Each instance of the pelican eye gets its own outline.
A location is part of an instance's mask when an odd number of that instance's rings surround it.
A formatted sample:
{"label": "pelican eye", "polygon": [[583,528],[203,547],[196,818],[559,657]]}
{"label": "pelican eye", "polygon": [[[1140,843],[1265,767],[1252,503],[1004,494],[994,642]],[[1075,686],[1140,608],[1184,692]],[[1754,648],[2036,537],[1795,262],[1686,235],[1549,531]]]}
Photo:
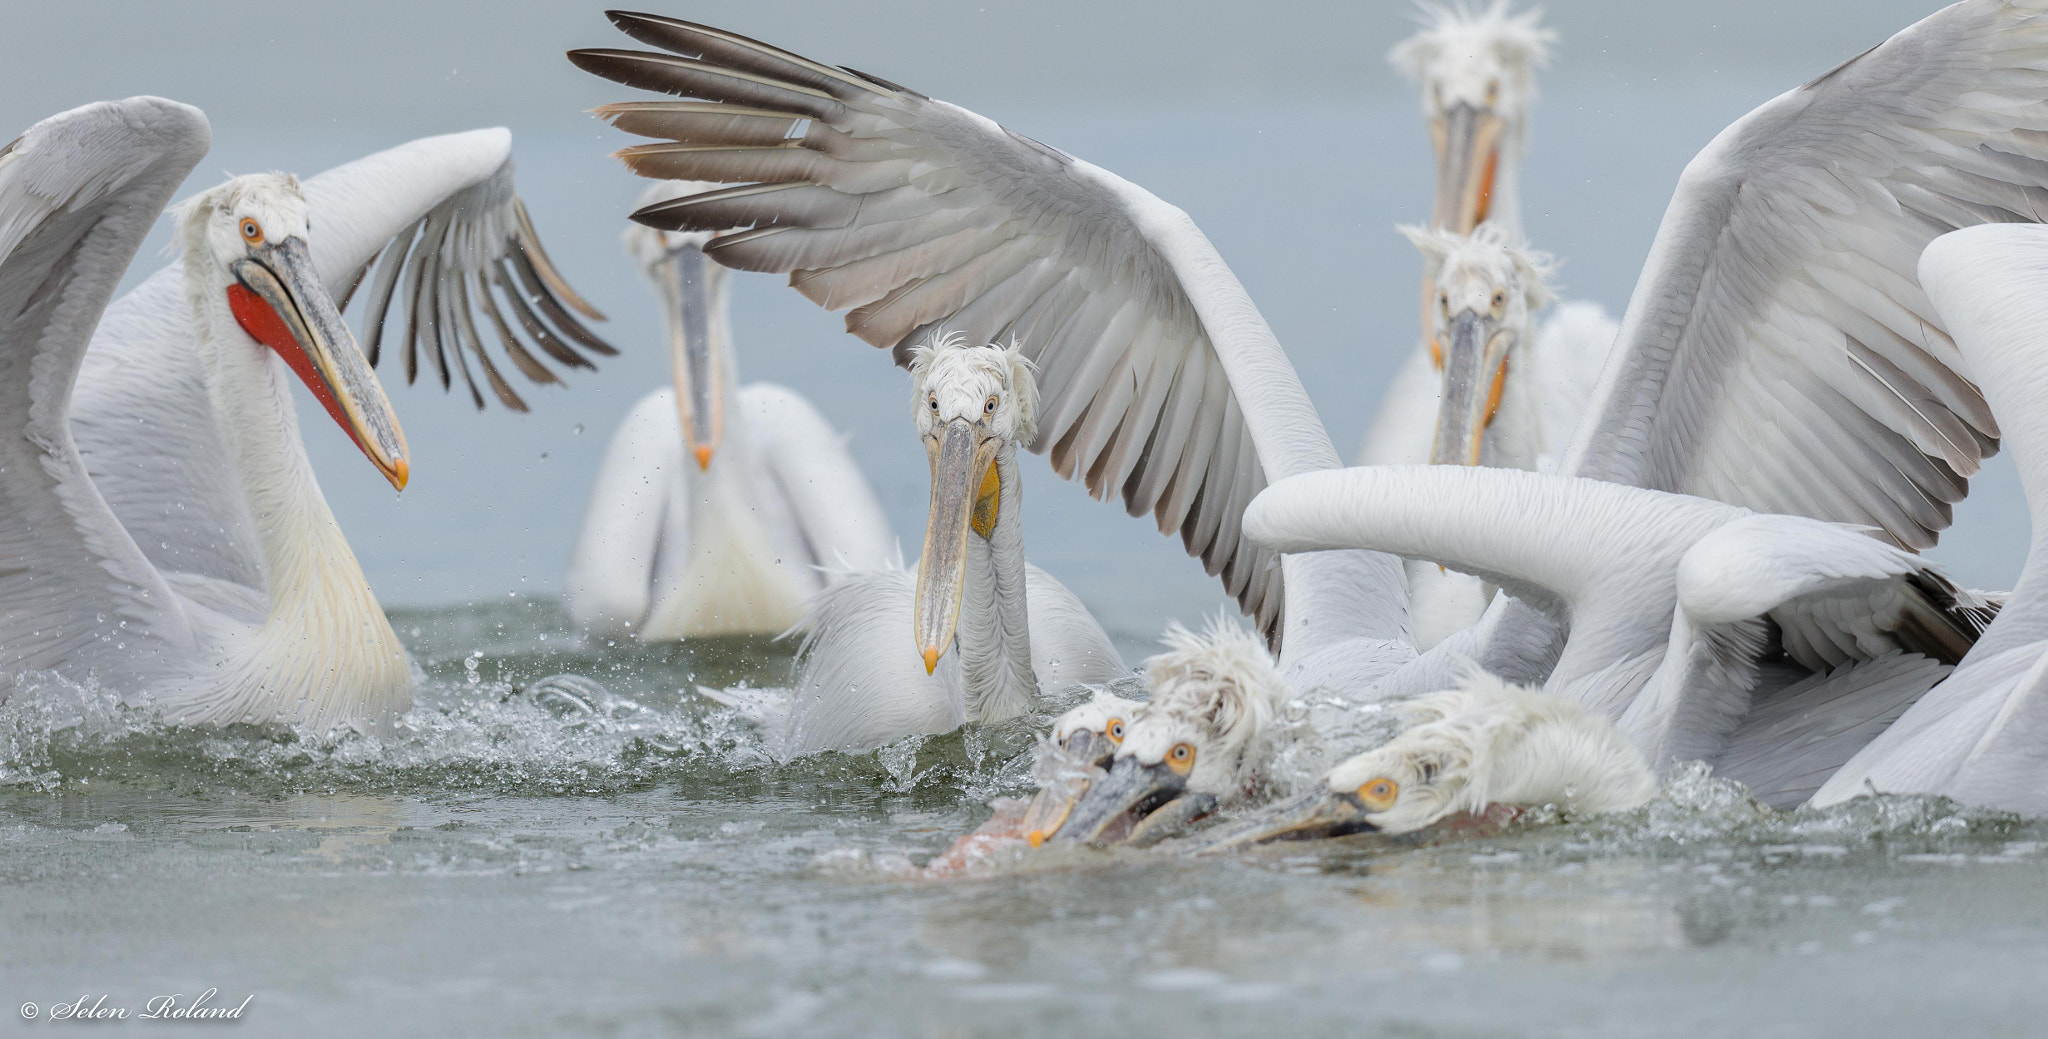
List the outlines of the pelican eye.
{"label": "pelican eye", "polygon": [[1176,773],[1184,776],[1191,770],[1195,757],[1195,749],[1191,743],[1180,743],[1171,748],[1166,757],[1166,764]]}
{"label": "pelican eye", "polygon": [[1398,795],[1399,785],[1389,778],[1380,777],[1368,781],[1359,787],[1357,793],[1358,798],[1369,811],[1382,812],[1392,807]]}
{"label": "pelican eye", "polygon": [[1497,311],[1503,309],[1507,300],[1506,292],[1497,290],[1492,297],[1492,307]]}
{"label": "pelican eye", "polygon": [[1449,315],[1449,302],[1447,292],[1440,295],[1440,305],[1445,314]]}
{"label": "pelican eye", "polygon": [[1498,80],[1489,80],[1486,91],[1486,99],[1489,106],[1496,103],[1499,95],[1500,85]]}
{"label": "pelican eye", "polygon": [[985,414],[993,414],[998,406],[998,396],[992,395],[985,401],[984,410]]}
{"label": "pelican eye", "polygon": [[263,243],[265,238],[262,228],[253,218],[245,218],[240,221],[239,230],[242,238],[250,245],[259,245]]}
{"label": "pelican eye", "polygon": [[1115,718],[1109,720],[1104,729],[1104,735],[1114,743],[1120,744],[1125,737],[1126,725],[1123,719]]}
{"label": "pelican eye", "polygon": [[935,395],[930,398],[929,403],[930,410],[936,413],[940,409]]}

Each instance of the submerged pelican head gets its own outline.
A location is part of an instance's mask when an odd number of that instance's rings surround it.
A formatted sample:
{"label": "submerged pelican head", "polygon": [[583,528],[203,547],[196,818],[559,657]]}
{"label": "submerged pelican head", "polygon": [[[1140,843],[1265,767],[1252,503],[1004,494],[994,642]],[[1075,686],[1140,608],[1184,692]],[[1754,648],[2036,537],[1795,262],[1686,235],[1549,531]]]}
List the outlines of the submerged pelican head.
{"label": "submerged pelican head", "polygon": [[1606,719],[1556,695],[1514,685],[1474,668],[1455,687],[1415,699],[1402,708],[1407,728],[1387,743],[1339,763],[1314,789],[1230,834],[1219,846],[1240,846],[1274,840],[1330,837],[1362,832],[1407,833],[1462,812],[1477,812],[1492,804],[1567,804],[1590,813],[1637,808],[1656,794],[1656,783],[1640,753]]}
{"label": "submerged pelican head", "polygon": [[1092,784],[1055,835],[1063,839],[1104,842],[1154,837],[1212,812],[1219,801],[1243,792],[1266,757],[1262,738],[1288,690],[1262,640],[1231,619],[1218,616],[1199,636],[1174,623],[1162,639],[1168,650],[1145,661],[1152,697],[1130,720],[1105,778]]}
{"label": "submerged pelican head", "polygon": [[391,484],[402,491],[410,475],[404,434],[382,388],[317,275],[309,249],[307,203],[297,178],[274,172],[238,177],[189,199],[180,210],[178,231],[187,287],[201,316],[224,301],[235,323],[253,342],[278,354]]}
{"label": "submerged pelican head", "polygon": [[1099,689],[1088,702],[1075,706],[1055,721],[1050,737],[1052,745],[1048,752],[1058,757],[1059,774],[1052,776],[1033,798],[1021,828],[1034,847],[1059,830],[1078,801],[1101,772],[1107,768],[1124,739],[1129,724],[1143,704]]}
{"label": "submerged pelican head", "polygon": [[1540,11],[1509,12],[1509,0],[1498,0],[1479,10],[1465,4],[1424,6],[1424,28],[1392,49],[1388,58],[1395,68],[1421,86],[1422,106],[1435,146],[1438,176],[1431,227],[1468,233],[1489,218],[1503,150],[1522,134],[1535,93],[1533,71],[1545,65],[1557,34],[1539,26]]}
{"label": "submerged pelican head", "polygon": [[[686,449],[701,469],[708,469],[724,438],[727,384],[736,380],[730,351],[719,347],[725,343],[725,268],[707,259],[705,249],[713,235],[699,231],[667,231],[631,221],[621,236],[622,246],[653,285],[661,300],[673,369],[676,404]],[[661,180],[649,185],[635,206],[639,210],[722,187],[704,182]]]}
{"label": "submerged pelican head", "polygon": [[1555,265],[1546,255],[1523,249],[1496,225],[1485,224],[1469,235],[1405,225],[1399,228],[1422,253],[1436,297],[1432,306],[1431,343],[1442,378],[1441,401],[1431,455],[1431,463],[1475,465],[1480,462],[1482,439],[1498,411],[1508,377],[1512,350],[1533,339],[1532,313],[1550,303],[1551,296],[1545,280]]}
{"label": "submerged pelican head", "polygon": [[1037,390],[1029,362],[1017,345],[971,345],[962,333],[939,335],[913,351],[911,362],[913,414],[930,462],[930,507],[915,591],[914,630],[918,651],[930,674],[953,641],[965,584],[965,568],[970,536],[987,542],[993,537],[1006,499],[1015,500],[1014,489],[1007,495],[1003,486],[1017,443],[1028,443],[1034,435]]}

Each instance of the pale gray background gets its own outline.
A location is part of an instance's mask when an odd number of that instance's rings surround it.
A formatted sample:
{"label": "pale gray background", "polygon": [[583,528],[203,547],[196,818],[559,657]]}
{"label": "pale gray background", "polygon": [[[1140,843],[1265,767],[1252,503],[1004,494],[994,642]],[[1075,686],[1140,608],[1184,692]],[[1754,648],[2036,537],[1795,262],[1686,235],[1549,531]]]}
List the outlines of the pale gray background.
{"label": "pale gray background", "polygon": [[[213,120],[217,145],[188,188],[267,167],[306,174],[415,136],[502,123],[514,130],[523,191],[557,261],[613,320],[602,329],[626,354],[565,392],[532,392],[533,415],[472,415],[464,403],[386,373],[415,453],[412,488],[398,499],[316,408],[300,410],[323,483],[386,604],[428,604],[556,591],[595,461],[620,414],[667,375],[650,296],[617,249],[616,235],[639,185],[605,155],[626,141],[583,111],[633,94],[574,71],[560,56],[567,47],[624,45],[594,4],[425,3],[381,0],[303,5],[218,2],[12,4],[0,49],[0,139],[65,106],[136,93],[158,93],[202,106]],[[1404,3],[1131,3],[1083,0],[976,5],[717,0],[652,8],[747,33],[825,61],[855,66],[962,104],[1126,176],[1190,211],[1244,281],[1292,355],[1342,450],[1356,446],[1383,380],[1413,339],[1414,254],[1389,228],[1426,215],[1431,164],[1412,89],[1387,69],[1382,55],[1413,26]],[[1547,6],[1564,41],[1543,85],[1524,182],[1531,240],[1566,258],[1565,291],[1621,310],[1680,168],[1716,131],[1751,107],[1870,46],[1934,8],[1911,0],[1687,4],[1562,0]],[[766,276],[737,278],[735,326],[744,376],[793,385],[848,431],[912,556],[922,523],[926,465],[909,431],[902,376],[825,314]],[[1174,541],[1061,483],[1036,459],[1027,467],[1030,554],[1077,589],[1116,631],[1142,636],[1171,615],[1189,619],[1221,597]],[[2008,464],[1996,461],[1939,554],[1971,585],[2007,587],[2024,550],[2026,517]],[[154,249],[137,262],[138,274],[163,262]]]}

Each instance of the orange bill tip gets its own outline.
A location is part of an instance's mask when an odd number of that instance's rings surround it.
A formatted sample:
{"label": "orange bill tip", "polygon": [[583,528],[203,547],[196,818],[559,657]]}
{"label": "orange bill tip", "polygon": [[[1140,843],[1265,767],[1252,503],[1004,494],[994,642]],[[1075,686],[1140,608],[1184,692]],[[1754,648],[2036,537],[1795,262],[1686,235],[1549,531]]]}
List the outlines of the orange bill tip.
{"label": "orange bill tip", "polygon": [[940,656],[940,650],[935,647],[926,647],[922,654],[928,675],[935,673],[936,665]]}
{"label": "orange bill tip", "polygon": [[1042,845],[1046,836],[1042,829],[1033,829],[1027,836],[1027,840],[1031,847],[1036,848]]}
{"label": "orange bill tip", "polygon": [[699,445],[694,450],[694,455],[701,470],[707,470],[714,453],[714,449],[706,445]]}

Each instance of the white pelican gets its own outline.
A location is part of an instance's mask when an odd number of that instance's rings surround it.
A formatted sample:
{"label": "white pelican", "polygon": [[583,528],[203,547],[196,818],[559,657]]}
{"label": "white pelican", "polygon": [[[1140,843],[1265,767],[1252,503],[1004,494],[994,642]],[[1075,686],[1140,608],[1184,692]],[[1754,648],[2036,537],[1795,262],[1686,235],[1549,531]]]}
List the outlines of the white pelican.
{"label": "white pelican", "polygon": [[49,670],[159,704],[174,722],[281,722],[317,729],[387,726],[412,701],[410,666],[320,493],[301,443],[285,379],[297,376],[395,487],[405,485],[410,463],[395,415],[330,298],[355,283],[388,242],[395,266],[423,224],[427,246],[413,252],[411,335],[453,344],[469,313],[446,298],[483,265],[556,283],[510,188],[509,139],[501,130],[419,141],[301,183],[280,173],[239,178],[201,194],[179,211],[177,262],[108,309],[112,289],[174,188],[205,152],[211,131],[199,110],[158,98],[138,98],[77,108],[40,123],[0,153],[0,304],[11,317],[0,334],[0,363],[16,365],[0,415],[18,424],[0,467],[0,507],[18,520],[0,556],[0,638],[6,671]]}
{"label": "white pelican", "polygon": [[2048,425],[2048,303],[2043,299],[2044,272],[2048,272],[2048,228],[2034,226],[1981,226],[1943,236],[1926,249],[1919,263],[1920,278],[1999,420],[2026,493],[2034,533],[2027,561],[2005,608],[1955,671],[1830,779],[1813,800],[1823,806],[1869,792],[1935,794],[2035,816],[2048,814],[2048,742],[2042,731],[2048,715],[2048,625],[2043,624],[2042,598],[2048,581]]}
{"label": "white pelican", "polygon": [[[1400,229],[1426,257],[1426,279],[1437,294],[1426,331],[1433,384],[1428,391],[1390,391],[1369,439],[1365,464],[1420,462],[1536,469],[1558,431],[1546,426],[1546,387],[1541,378],[1556,368],[1530,362],[1536,313],[1552,301],[1545,279],[1555,266],[1549,257],[1515,245],[1500,226],[1487,222],[1469,234],[1404,226]],[[1469,575],[1446,572],[1429,563],[1412,562],[1407,565],[1412,632],[1417,649],[1425,650],[1478,620],[1494,590]],[[1409,414],[1411,402],[1427,401],[1425,413]],[[1510,352],[1523,360],[1510,364]]]}
{"label": "white pelican", "polygon": [[[654,16],[612,12],[616,26],[665,52],[582,50],[569,55],[579,67],[623,83],[697,99],[607,107],[622,128],[661,140],[621,151],[630,167],[646,176],[714,180],[738,185],[654,206],[634,216],[659,228],[718,232],[705,254],[729,267],[790,273],[793,286],[827,308],[853,307],[848,329],[904,363],[942,327],[975,344],[1003,340],[1035,363],[1042,395],[1026,445],[1050,453],[1055,470],[1175,532],[1255,620],[1288,669],[1316,662],[1318,674],[1373,678],[1410,657],[1399,563],[1370,553],[1335,553],[1280,561],[1244,541],[1239,524],[1244,504],[1271,478],[1336,466],[1338,458],[1297,376],[1238,282],[1186,215],[1120,178],[950,104],[717,29]],[[966,433],[991,395],[999,411],[1010,408],[1018,381],[988,363],[982,394],[941,397],[946,436],[926,442],[934,453],[934,511],[920,581],[948,580],[932,562],[952,568],[987,461]],[[860,659],[923,667],[944,653],[954,602],[919,594],[915,638],[906,641],[901,618],[862,634]],[[830,606],[910,618],[913,597],[906,579],[892,592],[825,592],[816,630],[836,625]],[[1012,478],[1002,472],[997,523],[1014,522]]]}
{"label": "white pelican", "polygon": [[[929,519],[917,573],[889,567],[850,574],[812,599],[797,660],[795,696],[783,753],[868,749],[907,734],[947,732],[967,722],[987,724],[1027,712],[1041,688],[1052,692],[1076,683],[1108,683],[1128,673],[1109,639],[1083,605],[1056,578],[1025,562],[1016,446],[1034,435],[1037,387],[1021,350],[994,344],[974,346],[956,333],[915,349],[912,361],[912,411],[931,466]],[[914,631],[918,654],[907,652],[906,634]]]}
{"label": "white pelican", "polygon": [[[675,384],[643,397],[620,423],[598,472],[566,580],[564,601],[572,621],[596,634],[631,634],[648,641],[733,633],[775,634],[790,629],[801,617],[801,603],[841,572],[879,568],[890,560],[894,544],[882,509],[843,441],[808,401],[782,386],[761,382],[740,385],[728,317],[726,271],[703,257],[709,234],[660,231],[635,222],[624,232],[623,245],[658,292],[666,325]],[[658,181],[639,200],[644,207],[716,186]]]}
{"label": "white pelican", "polygon": [[1576,814],[1599,814],[1637,809],[1657,794],[1657,783],[1636,747],[1603,718],[1562,697],[1517,686],[1473,668],[1458,686],[1404,703],[1400,710],[1407,728],[1383,746],[1345,760],[1303,797],[1213,838],[1209,848],[1234,847],[1271,840],[1341,836],[1358,832],[1408,833],[1460,813],[1478,813],[1493,805],[1527,806],[1557,804]]}
{"label": "white pelican", "polygon": [[[1480,464],[1532,469],[1553,466],[1575,430],[1619,328],[1601,306],[1581,300],[1563,304],[1537,329],[1531,316],[1513,337],[1459,344],[1447,335],[1458,311],[1444,312],[1453,302],[1439,282],[1459,260],[1442,240],[1419,239],[1424,256],[1421,338],[1394,379],[1387,384],[1357,458],[1358,464]],[[1482,6],[1423,4],[1423,28],[1390,51],[1389,63],[1421,87],[1421,104],[1436,153],[1436,192],[1428,233],[1456,237],[1483,233],[1506,248],[1524,248],[1518,173],[1536,93],[1535,72],[1548,63],[1556,34],[1540,25],[1540,11],[1511,12],[1508,0]],[[1494,591],[1469,577],[1413,563],[1409,568],[1413,632],[1417,647],[1425,650],[1478,619]],[[1488,314],[1486,292],[1476,313]]]}
{"label": "white pelican", "polygon": [[[1569,636],[1543,688],[1616,723],[1657,770],[1693,758],[1719,764],[1769,804],[1796,804],[1961,659],[1991,616],[1987,602],[1955,585],[1920,557],[1865,535],[1859,528],[1800,517],[1755,515],[1724,503],[1602,482],[1509,470],[1450,467],[1376,467],[1300,476],[1277,484],[1253,503],[1244,520],[1253,537],[1284,552],[1361,546],[1437,562],[1484,577],[1568,624]],[[1762,666],[1780,647],[1795,667]],[[1496,528],[1501,516],[1512,516],[1516,536],[1503,538]],[[1777,746],[1781,755],[1759,754],[1758,746]]]}
{"label": "white pelican", "polygon": [[1292,693],[1260,639],[1234,622],[1219,616],[1200,636],[1172,623],[1161,640],[1167,650],[1144,662],[1151,698],[1129,719],[1105,777],[1090,785],[1052,836],[1065,840],[1149,843],[1223,807],[1250,798],[1272,751],[1271,726]]}

